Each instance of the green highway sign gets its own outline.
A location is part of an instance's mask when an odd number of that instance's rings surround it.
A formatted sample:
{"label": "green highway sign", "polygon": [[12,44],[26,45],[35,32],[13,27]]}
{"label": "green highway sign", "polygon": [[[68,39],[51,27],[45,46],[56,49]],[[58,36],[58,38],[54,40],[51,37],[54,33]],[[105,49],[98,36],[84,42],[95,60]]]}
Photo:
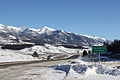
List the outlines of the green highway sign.
{"label": "green highway sign", "polygon": [[92,46],[92,53],[106,53],[107,51],[107,46]]}

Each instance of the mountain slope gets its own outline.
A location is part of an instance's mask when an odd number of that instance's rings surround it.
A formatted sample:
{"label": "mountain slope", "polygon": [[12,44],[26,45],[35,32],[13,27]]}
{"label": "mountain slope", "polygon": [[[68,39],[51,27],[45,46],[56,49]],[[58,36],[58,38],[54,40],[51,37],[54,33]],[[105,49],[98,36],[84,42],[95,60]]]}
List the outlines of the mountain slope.
{"label": "mountain slope", "polygon": [[43,44],[45,43],[59,45],[69,45],[84,46],[100,45],[102,44],[102,43],[107,41],[107,40],[103,38],[90,36],[81,34],[76,34],[68,32],[63,31],[61,30],[57,30],[50,28],[46,26],[40,29],[34,29],[26,27],[25,26],[21,27],[7,26],[0,24],[0,40],[4,42],[5,42],[6,39],[6,42],[29,42],[39,44]]}

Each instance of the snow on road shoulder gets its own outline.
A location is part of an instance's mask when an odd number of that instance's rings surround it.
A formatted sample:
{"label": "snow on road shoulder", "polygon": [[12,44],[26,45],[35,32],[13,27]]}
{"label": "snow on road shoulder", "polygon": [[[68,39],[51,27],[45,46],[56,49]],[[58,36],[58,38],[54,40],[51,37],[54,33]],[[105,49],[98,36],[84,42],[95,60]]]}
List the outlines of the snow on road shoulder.
{"label": "snow on road shoulder", "polygon": [[39,67],[41,68],[37,68],[27,71],[26,70],[23,74],[23,76],[17,78],[17,80],[63,80],[64,76],[65,76],[65,72],[57,70],[53,70],[52,68],[45,68]]}
{"label": "snow on road shoulder", "polygon": [[108,66],[101,64],[95,64],[91,63],[89,64],[85,62],[76,60],[74,61],[68,61],[67,63],[56,65],[51,66],[47,67],[38,67],[31,70],[26,71],[23,76],[19,77],[18,80],[20,79],[21,80],[26,80],[24,79],[31,80],[119,80],[120,78],[120,70],[110,66],[109,68]]}
{"label": "snow on road shoulder", "polygon": [[119,80],[120,76],[120,70],[118,69],[112,68],[114,67],[109,67],[105,65],[99,64],[84,64],[86,63],[82,64],[75,63],[73,66],[73,64],[71,65],[58,65],[60,66],[56,65],[54,69],[57,70],[63,71],[66,72],[67,75],[65,80]]}

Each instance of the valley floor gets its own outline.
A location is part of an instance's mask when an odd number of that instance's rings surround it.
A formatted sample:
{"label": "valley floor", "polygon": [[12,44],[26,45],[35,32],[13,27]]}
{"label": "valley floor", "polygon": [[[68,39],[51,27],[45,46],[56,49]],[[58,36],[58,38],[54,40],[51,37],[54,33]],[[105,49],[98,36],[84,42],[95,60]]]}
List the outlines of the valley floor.
{"label": "valley floor", "polygon": [[[106,62],[102,62],[99,64],[98,62],[94,62],[89,60],[91,58],[86,58],[86,60],[81,58],[76,58],[78,59],[71,59],[65,60],[53,61],[34,63],[28,64],[14,65],[10,66],[10,65],[3,66],[2,64],[0,67],[0,80],[119,80],[120,78],[120,63],[118,60],[117,62],[113,61]],[[45,59],[48,57],[46,56],[52,55],[53,59],[62,57],[63,59],[74,55],[81,55],[83,51],[82,49],[71,49],[60,46],[58,47],[51,45],[46,44],[45,46],[34,46],[30,48],[26,48],[21,50],[16,50],[0,49],[0,63],[8,62],[21,61],[32,61]],[[33,57],[32,55],[35,51],[38,53],[39,57]]]}

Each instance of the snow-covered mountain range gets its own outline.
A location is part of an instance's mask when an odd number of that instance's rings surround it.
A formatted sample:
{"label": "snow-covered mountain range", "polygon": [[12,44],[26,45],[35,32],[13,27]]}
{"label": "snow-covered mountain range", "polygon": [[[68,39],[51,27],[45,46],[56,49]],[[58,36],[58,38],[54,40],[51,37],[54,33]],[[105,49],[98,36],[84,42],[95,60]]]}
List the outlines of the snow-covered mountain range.
{"label": "snow-covered mountain range", "polygon": [[91,36],[80,34],[76,34],[68,32],[61,30],[57,30],[50,28],[46,26],[40,29],[36,29],[30,28],[24,26],[20,27],[8,26],[6,26],[2,24],[0,24],[0,42],[1,44],[6,43],[12,43],[10,42],[15,43],[13,42],[17,43],[16,42],[18,43],[23,42],[29,42],[38,44],[49,43],[47,44],[63,45],[70,45],[85,46],[100,45],[104,42],[109,41],[103,38]]}

